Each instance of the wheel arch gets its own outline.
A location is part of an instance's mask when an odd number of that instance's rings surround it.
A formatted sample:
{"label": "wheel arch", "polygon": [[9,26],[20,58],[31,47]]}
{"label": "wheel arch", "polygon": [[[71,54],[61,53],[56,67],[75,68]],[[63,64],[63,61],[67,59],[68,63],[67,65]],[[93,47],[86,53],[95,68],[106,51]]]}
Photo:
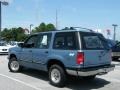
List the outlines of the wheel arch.
{"label": "wheel arch", "polygon": [[47,68],[48,71],[50,67],[54,64],[60,65],[65,71],[65,66],[62,61],[61,61],[57,59],[51,59],[49,61],[48,59]]}
{"label": "wheel arch", "polygon": [[13,57],[15,57],[17,59],[16,55],[14,54],[10,54],[9,59],[9,60]]}

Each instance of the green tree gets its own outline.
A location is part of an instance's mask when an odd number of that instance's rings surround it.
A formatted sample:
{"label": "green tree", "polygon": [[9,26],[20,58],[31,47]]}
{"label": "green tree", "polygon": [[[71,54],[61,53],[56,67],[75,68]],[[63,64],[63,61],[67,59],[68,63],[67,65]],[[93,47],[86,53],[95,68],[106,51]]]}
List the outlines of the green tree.
{"label": "green tree", "polygon": [[38,27],[35,28],[35,32],[44,32],[46,29],[46,24],[45,23],[41,23]]}
{"label": "green tree", "polygon": [[5,28],[1,33],[1,36],[7,41],[24,41],[25,40],[27,36],[24,32],[24,29],[20,27],[16,28],[13,28],[9,29]]}
{"label": "green tree", "polygon": [[50,23],[51,24],[47,24],[46,27],[47,32],[48,31],[55,30],[55,26],[54,25]]}
{"label": "green tree", "polygon": [[6,40],[8,41],[8,40],[12,37],[11,32],[9,29],[5,28],[1,33],[1,37]]}
{"label": "green tree", "polygon": [[55,30],[55,26],[54,25],[50,23],[51,24],[45,24],[44,22],[42,23],[37,27],[35,27],[35,28],[32,32],[34,33],[39,32],[43,32],[53,30]]}
{"label": "green tree", "polygon": [[26,39],[27,37],[28,39],[28,35],[22,34],[21,34],[17,36],[17,41],[25,41]]}

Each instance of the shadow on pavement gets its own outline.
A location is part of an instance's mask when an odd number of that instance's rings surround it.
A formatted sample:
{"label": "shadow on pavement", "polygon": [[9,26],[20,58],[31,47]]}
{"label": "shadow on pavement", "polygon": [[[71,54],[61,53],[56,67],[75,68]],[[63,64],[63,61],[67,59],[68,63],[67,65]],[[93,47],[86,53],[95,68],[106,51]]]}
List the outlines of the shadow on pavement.
{"label": "shadow on pavement", "polygon": [[104,87],[106,85],[110,84],[110,82],[100,78],[95,78],[94,80],[90,81],[85,80],[81,78],[72,79],[72,78],[68,80],[68,83],[66,87],[71,89],[74,90],[85,90],[98,89]]}
{"label": "shadow on pavement", "polygon": [[[90,81],[85,80],[79,77],[76,77],[68,76],[68,80],[66,86],[63,88],[66,88],[74,90],[85,90],[98,89],[103,87],[108,84],[110,84],[110,82],[100,78],[95,78],[94,80]],[[41,71],[30,69],[25,69],[22,73],[30,76],[36,78],[47,81],[49,81],[48,77],[48,73]]]}
{"label": "shadow on pavement", "polygon": [[32,69],[25,68],[22,72],[22,74],[25,74],[33,77],[36,78],[43,80],[48,81],[48,73],[46,72],[36,70]]}

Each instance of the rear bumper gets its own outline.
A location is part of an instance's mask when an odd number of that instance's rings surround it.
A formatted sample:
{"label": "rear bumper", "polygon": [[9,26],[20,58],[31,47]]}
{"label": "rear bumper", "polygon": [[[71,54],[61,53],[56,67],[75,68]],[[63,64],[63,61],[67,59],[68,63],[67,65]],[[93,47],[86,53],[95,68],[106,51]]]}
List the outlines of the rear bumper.
{"label": "rear bumper", "polygon": [[120,57],[120,52],[112,52],[112,57]]}
{"label": "rear bumper", "polygon": [[114,70],[115,66],[116,65],[110,65],[108,66],[104,66],[91,68],[85,68],[81,69],[75,68],[77,69],[73,68],[75,69],[68,69],[66,70],[69,75],[80,76],[87,76],[98,75],[102,75],[107,73],[113,70]]}

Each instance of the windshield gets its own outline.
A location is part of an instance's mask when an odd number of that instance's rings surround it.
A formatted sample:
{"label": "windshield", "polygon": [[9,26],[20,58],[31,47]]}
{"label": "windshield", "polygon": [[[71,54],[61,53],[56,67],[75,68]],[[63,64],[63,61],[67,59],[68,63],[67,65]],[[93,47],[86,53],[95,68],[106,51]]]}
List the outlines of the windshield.
{"label": "windshield", "polygon": [[15,42],[10,42],[12,43],[8,43],[12,46],[14,46],[18,44]]}
{"label": "windshield", "polygon": [[0,43],[0,46],[6,46],[6,43]]}

